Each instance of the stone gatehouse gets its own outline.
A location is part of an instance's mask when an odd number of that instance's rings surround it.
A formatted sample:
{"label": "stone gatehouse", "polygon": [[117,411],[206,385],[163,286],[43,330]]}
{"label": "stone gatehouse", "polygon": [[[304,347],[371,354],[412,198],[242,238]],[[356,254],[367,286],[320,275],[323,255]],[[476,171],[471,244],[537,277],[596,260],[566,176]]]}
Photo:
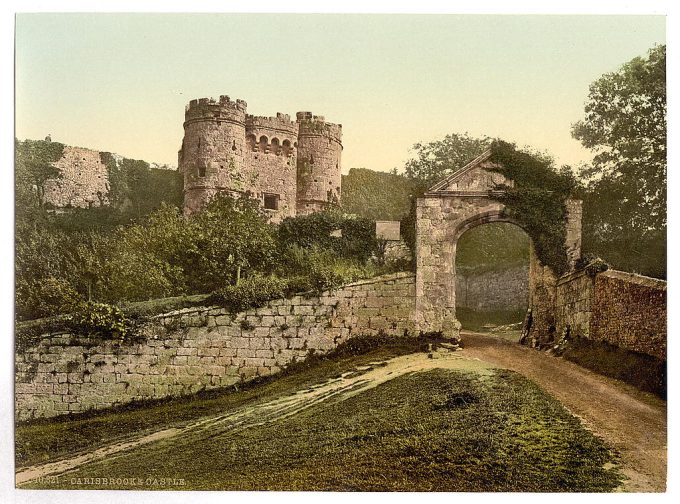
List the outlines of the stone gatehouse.
{"label": "stone gatehouse", "polygon": [[342,125],[326,122],[324,117],[314,115],[310,112],[298,112],[293,122],[288,115],[279,113],[274,117],[260,117],[246,114],[246,101],[238,99],[234,101],[227,96],[221,96],[219,100],[204,98],[191,101],[185,110],[184,137],[178,155],[178,167],[184,178],[184,210],[187,215],[198,211],[217,193],[247,193],[260,201],[262,206],[271,216],[273,222],[298,215],[303,215],[322,210],[329,204],[339,204],[341,193],[341,179]]}
{"label": "stone gatehouse", "polygon": [[[418,330],[427,331],[441,331],[446,335],[457,337],[461,326],[456,317],[456,277],[455,262],[457,242],[466,231],[479,225],[492,222],[509,222],[522,227],[519,223],[504,215],[504,205],[492,197],[500,183],[511,187],[513,183],[500,173],[487,169],[497,167],[490,161],[491,150],[484,153],[448,177],[433,186],[417,202],[416,237],[416,280],[415,323]],[[530,248],[529,293],[528,305],[533,311],[534,331],[545,332],[555,327],[554,308],[557,277],[550,268],[540,263],[532,247]],[[572,269],[580,256],[581,240],[581,201],[571,200],[567,202],[567,225],[566,248]]]}

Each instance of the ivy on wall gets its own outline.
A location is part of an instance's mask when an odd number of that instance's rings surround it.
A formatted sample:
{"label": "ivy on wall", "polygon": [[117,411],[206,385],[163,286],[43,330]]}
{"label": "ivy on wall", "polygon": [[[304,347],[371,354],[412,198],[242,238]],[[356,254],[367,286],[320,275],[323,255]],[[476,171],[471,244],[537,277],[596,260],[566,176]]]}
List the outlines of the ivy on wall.
{"label": "ivy on wall", "polygon": [[505,205],[504,214],[514,220],[522,226],[532,240],[539,260],[558,274],[564,274],[569,268],[567,253],[565,245],[567,212],[565,202],[576,190],[578,186],[576,179],[568,167],[555,168],[552,160],[547,157],[518,150],[515,145],[499,140],[492,142],[490,161],[499,166],[490,169],[502,174],[514,183],[513,187],[506,185],[499,185],[496,189],[503,190],[502,194],[491,196]]}

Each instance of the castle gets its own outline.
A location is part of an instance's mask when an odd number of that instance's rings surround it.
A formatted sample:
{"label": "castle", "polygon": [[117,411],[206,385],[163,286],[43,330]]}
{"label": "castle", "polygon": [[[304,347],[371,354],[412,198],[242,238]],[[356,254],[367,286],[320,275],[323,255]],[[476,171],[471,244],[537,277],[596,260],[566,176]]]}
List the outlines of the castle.
{"label": "castle", "polygon": [[341,141],[342,125],[325,122],[324,116],[315,116],[310,112],[297,112],[295,121],[291,121],[289,115],[279,113],[274,117],[261,117],[246,114],[247,102],[238,99],[233,101],[227,96],[221,96],[219,100],[204,98],[192,100],[185,110],[184,137],[178,155],[178,167],[184,178],[184,212],[189,215],[201,210],[215,193],[247,194],[260,200],[262,207],[270,214],[273,222],[278,222],[284,218],[320,211],[329,204],[339,204],[341,190]]}

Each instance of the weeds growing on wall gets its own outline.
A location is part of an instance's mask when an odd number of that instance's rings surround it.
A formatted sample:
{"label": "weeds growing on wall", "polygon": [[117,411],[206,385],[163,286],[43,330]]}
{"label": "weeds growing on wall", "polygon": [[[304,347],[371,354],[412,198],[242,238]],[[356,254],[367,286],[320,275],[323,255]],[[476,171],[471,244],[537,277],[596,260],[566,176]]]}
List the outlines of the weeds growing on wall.
{"label": "weeds growing on wall", "polygon": [[492,143],[490,160],[499,166],[495,170],[514,182],[514,186],[502,185],[497,187],[504,192],[493,197],[505,205],[504,213],[522,226],[532,240],[538,257],[543,264],[548,266],[558,274],[566,272],[569,266],[565,244],[567,212],[565,202],[577,188],[577,180],[566,166],[556,170],[551,159],[519,150],[514,145],[497,139]]}

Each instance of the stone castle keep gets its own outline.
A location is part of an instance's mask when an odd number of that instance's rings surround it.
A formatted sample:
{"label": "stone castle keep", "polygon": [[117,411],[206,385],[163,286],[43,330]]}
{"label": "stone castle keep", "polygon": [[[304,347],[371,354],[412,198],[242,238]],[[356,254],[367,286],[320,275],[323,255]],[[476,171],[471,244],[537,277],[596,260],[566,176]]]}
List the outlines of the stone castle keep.
{"label": "stone castle keep", "polygon": [[339,204],[341,189],[341,144],[342,125],[325,122],[324,116],[315,116],[310,112],[297,112],[295,121],[291,121],[289,115],[279,113],[274,117],[261,117],[246,114],[246,102],[238,99],[233,101],[227,96],[221,96],[219,100],[204,98],[192,100],[185,109],[184,136],[178,155],[178,167],[184,178],[184,210],[187,215],[199,211],[215,193],[242,194],[248,193],[259,200],[274,222],[296,215],[304,215],[321,210],[328,204]]}

